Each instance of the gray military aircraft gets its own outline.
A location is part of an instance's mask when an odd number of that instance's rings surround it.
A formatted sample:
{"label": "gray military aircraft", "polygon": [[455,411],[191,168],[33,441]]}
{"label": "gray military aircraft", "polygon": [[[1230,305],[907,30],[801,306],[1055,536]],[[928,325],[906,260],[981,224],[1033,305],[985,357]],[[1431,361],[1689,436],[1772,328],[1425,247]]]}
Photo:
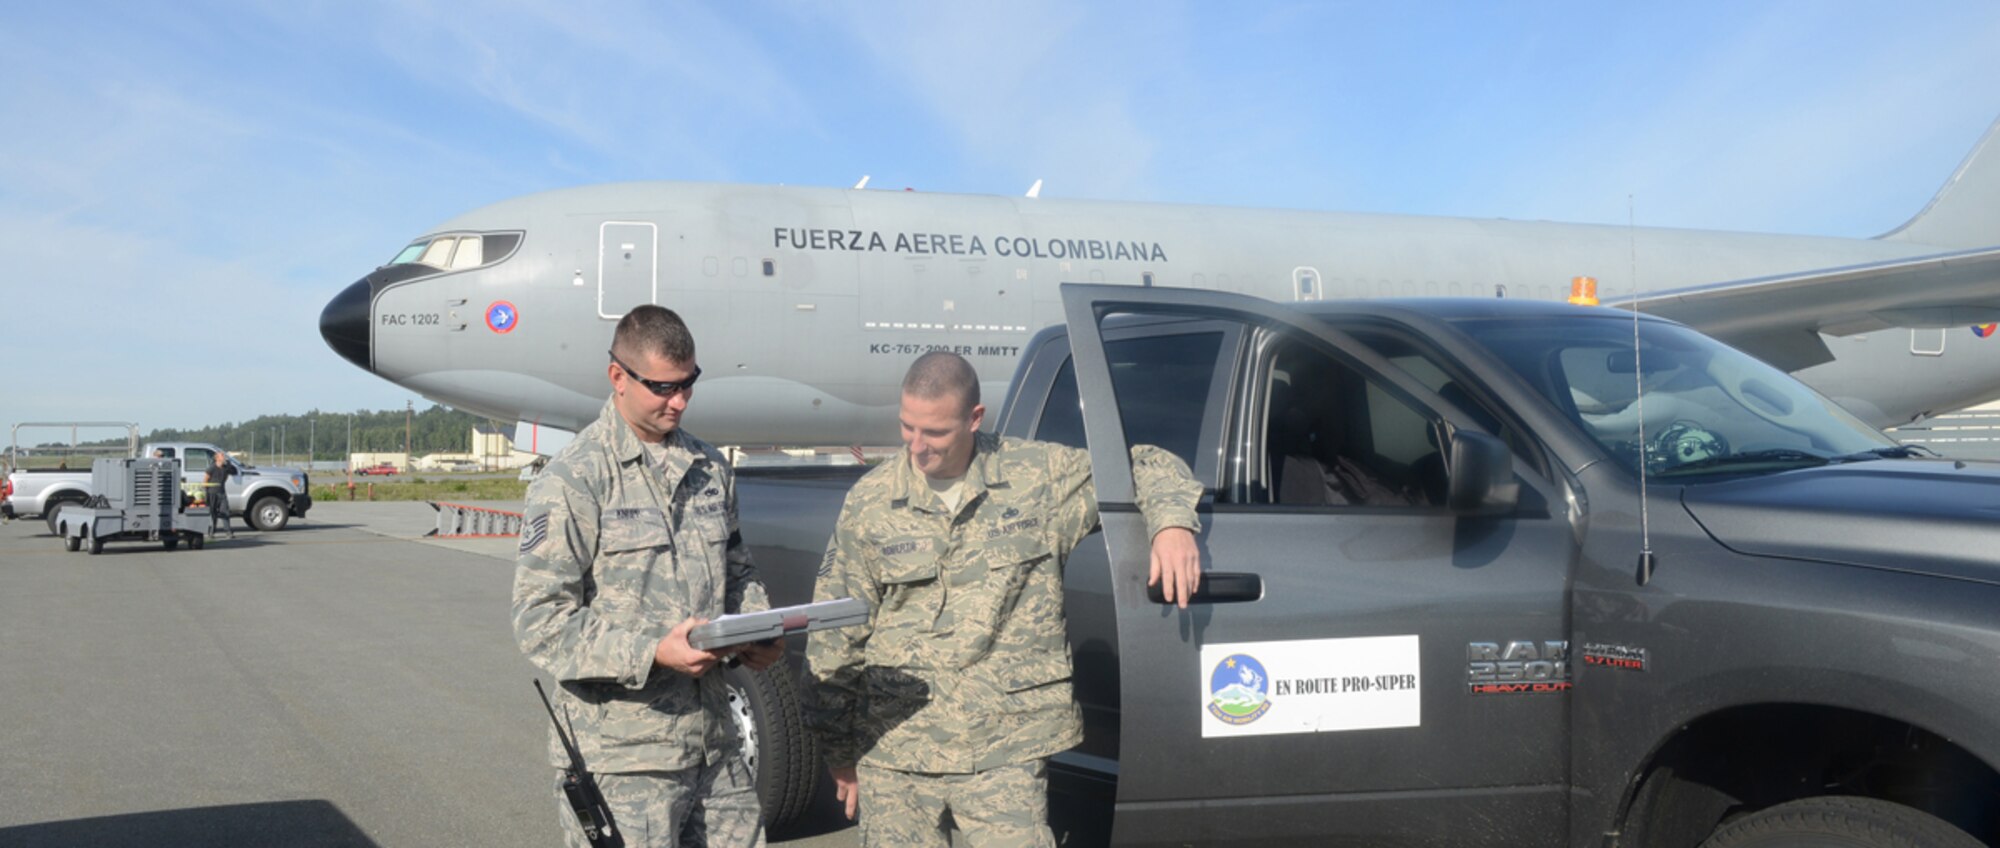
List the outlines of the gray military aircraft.
{"label": "gray military aircraft", "polygon": [[899,382],[911,358],[935,348],[962,352],[986,375],[989,397],[1000,398],[1029,334],[1061,319],[1060,282],[1098,282],[1221,289],[1283,300],[1483,295],[1562,300],[1577,275],[1596,278],[1602,299],[1682,321],[1789,370],[1876,426],[1890,426],[2000,397],[2000,341],[1981,343],[2000,316],[2000,123],[1996,121],[1927,207],[1895,231],[1868,240],[1669,229],[842,189],[641,182],[564,189],[503,201],[447,221],[335,296],[321,314],[321,333],[344,359],[436,401],[518,424],[516,444],[548,454],[596,415],[603,401],[610,324],[637,304],[656,303],[678,310],[696,332],[704,375],[689,427],[709,440],[729,444],[878,444],[891,442]]}

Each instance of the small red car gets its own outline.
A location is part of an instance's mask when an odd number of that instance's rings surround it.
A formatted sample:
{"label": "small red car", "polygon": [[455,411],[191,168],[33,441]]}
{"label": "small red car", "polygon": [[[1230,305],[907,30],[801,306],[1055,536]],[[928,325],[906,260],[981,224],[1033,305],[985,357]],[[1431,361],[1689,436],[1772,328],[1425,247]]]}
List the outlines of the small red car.
{"label": "small red car", "polygon": [[357,469],[354,473],[358,475],[394,475],[399,473],[397,468],[393,464],[387,463],[378,463],[380,464]]}

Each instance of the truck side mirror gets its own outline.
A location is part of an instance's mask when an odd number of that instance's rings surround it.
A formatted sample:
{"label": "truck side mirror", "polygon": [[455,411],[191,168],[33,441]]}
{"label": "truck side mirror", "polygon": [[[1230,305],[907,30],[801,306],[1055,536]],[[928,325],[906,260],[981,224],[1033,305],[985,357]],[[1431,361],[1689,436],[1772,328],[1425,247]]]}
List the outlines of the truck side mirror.
{"label": "truck side mirror", "polygon": [[1483,432],[1459,428],[1451,434],[1448,445],[1446,506],[1459,515],[1486,516],[1506,514],[1515,508],[1519,497],[1519,484],[1514,477],[1511,452],[1500,439]]}

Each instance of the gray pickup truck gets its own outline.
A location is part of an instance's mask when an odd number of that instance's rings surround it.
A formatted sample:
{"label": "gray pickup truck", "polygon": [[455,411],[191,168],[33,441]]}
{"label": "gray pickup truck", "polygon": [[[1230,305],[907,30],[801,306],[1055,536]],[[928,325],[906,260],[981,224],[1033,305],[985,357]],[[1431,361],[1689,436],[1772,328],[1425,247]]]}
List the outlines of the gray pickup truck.
{"label": "gray pickup truck", "polygon": [[[312,504],[309,479],[304,471],[293,468],[248,466],[230,458],[238,473],[230,478],[225,489],[232,515],[241,517],[257,530],[272,531],[283,529],[292,517],[304,517]],[[92,472],[88,469],[19,469],[8,475],[8,494],[0,503],[0,512],[10,518],[40,515],[49,525],[51,534],[58,534],[54,518],[63,503],[84,503],[92,497]],[[158,442],[144,445],[136,453],[137,458],[151,458],[156,455],[181,462],[183,488],[200,486],[218,448],[212,444],[193,442]]]}
{"label": "gray pickup truck", "polygon": [[[1109,827],[1084,837],[1124,845],[1509,846],[1970,846],[2000,843],[2000,466],[1918,456],[1779,371],[1676,323],[1611,310],[1522,301],[1437,299],[1280,305],[1221,292],[1066,285],[1067,322],[1032,339],[995,421],[1000,433],[1090,446],[1102,512],[1102,542],[1082,544],[1066,563],[1068,632],[1087,739],[1051,764],[1057,803]],[[790,478],[744,471],[739,497],[743,528],[776,605],[805,601],[849,477]],[[1204,485],[1204,586],[1186,611],[1147,593],[1148,546],[1125,456],[1131,442],[1160,445],[1185,458]],[[763,791],[781,816],[815,762],[772,684],[757,680],[750,697]]]}

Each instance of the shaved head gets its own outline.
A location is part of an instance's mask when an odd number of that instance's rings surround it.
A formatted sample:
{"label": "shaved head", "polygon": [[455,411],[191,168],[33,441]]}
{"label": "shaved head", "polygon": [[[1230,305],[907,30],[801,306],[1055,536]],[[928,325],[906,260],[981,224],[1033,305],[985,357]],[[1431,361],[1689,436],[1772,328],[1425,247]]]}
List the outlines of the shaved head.
{"label": "shaved head", "polygon": [[971,365],[962,357],[954,353],[943,351],[934,351],[920,356],[910,367],[902,383],[901,390],[903,394],[927,401],[935,401],[949,398],[958,400],[961,412],[967,413],[980,404],[980,392],[977,374]]}

